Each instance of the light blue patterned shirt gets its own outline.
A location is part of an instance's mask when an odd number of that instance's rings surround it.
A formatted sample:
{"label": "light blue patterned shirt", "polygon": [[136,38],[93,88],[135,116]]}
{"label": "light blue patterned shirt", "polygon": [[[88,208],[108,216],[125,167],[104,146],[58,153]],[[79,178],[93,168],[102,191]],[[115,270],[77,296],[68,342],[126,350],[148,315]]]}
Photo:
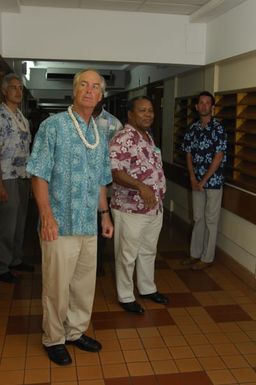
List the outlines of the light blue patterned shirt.
{"label": "light blue patterned shirt", "polygon": [[29,176],[26,170],[26,165],[30,150],[29,149],[31,138],[28,121],[25,117],[21,115],[19,111],[15,114],[16,118],[25,129],[20,128],[4,104],[0,104],[0,168],[3,180],[22,178],[28,178]]}
{"label": "light blue patterned shirt", "polygon": [[116,133],[123,128],[122,123],[113,115],[107,111],[103,108],[100,114],[96,117],[95,116],[95,121],[99,130],[102,130],[107,136],[107,137],[108,143]]}
{"label": "light blue patterned shirt", "polygon": [[[81,140],[67,112],[62,112],[47,119],[41,124],[36,136],[31,156],[29,160],[27,168],[28,172],[49,182],[49,193],[50,203],[54,216],[58,223],[59,227],[59,235],[93,235],[97,234],[97,211],[98,207],[100,186],[104,186],[112,181],[108,149],[108,144],[106,140],[106,136],[100,133],[100,144],[94,149],[88,149]],[[88,142],[92,144],[95,143],[95,135],[91,121],[88,127],[84,121],[78,114],[74,113],[79,124]]]}

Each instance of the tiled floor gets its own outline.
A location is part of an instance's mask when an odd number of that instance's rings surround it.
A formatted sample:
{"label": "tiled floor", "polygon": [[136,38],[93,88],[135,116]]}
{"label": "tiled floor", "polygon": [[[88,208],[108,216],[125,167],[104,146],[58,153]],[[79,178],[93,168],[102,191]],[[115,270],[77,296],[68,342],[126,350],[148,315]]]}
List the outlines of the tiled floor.
{"label": "tiled floor", "polygon": [[[40,263],[36,264],[36,273],[23,275],[16,286],[0,283],[0,385],[22,384],[55,385],[218,385],[231,384],[256,385],[256,294],[218,261],[207,270],[199,272],[190,271],[181,266],[180,262],[187,254],[189,238],[189,233],[176,222],[167,219],[160,237],[158,257],[156,264],[156,279],[159,291],[164,292],[170,299],[170,305],[165,306],[137,298],[147,311],[141,316],[126,313],[117,305],[111,242],[108,246],[107,260],[105,264],[106,276],[97,279],[97,284],[93,315],[89,334],[102,341],[103,349],[99,354],[82,352],[72,346],[68,348],[73,358],[73,365],[63,368],[50,363],[41,346]],[[38,248],[31,242],[32,249],[38,254]]]}

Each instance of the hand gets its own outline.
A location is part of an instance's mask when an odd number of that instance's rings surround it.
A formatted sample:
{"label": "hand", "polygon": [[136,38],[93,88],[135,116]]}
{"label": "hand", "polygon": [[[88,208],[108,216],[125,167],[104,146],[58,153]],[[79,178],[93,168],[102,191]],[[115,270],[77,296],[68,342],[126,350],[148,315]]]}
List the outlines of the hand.
{"label": "hand", "polygon": [[144,184],[142,184],[139,188],[139,192],[140,196],[143,200],[146,208],[152,209],[156,206],[157,202],[155,195],[152,189],[148,186]]}
{"label": "hand", "polygon": [[57,239],[58,237],[58,225],[55,219],[52,214],[48,214],[41,217],[41,226],[40,231],[41,239],[45,241],[52,241]]}
{"label": "hand", "polygon": [[195,177],[193,177],[190,179],[191,185],[191,187],[193,191],[199,191],[199,183]]}
{"label": "hand", "polygon": [[205,183],[202,179],[198,184],[198,190],[202,192],[204,191],[204,187]]}
{"label": "hand", "polygon": [[0,186],[0,201],[3,202],[7,202],[8,200],[8,196],[7,192],[2,184]]}
{"label": "hand", "polygon": [[102,219],[101,223],[102,231],[102,236],[106,238],[112,238],[114,229],[114,227],[110,218],[110,215],[107,213],[103,214],[102,215]]}

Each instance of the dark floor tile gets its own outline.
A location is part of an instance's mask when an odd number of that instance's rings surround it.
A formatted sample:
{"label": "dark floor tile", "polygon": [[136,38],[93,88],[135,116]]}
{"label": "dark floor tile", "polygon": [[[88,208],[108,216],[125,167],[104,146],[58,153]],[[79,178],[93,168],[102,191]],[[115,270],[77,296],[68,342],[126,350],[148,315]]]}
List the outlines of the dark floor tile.
{"label": "dark floor tile", "polygon": [[166,309],[151,309],[147,311],[149,315],[152,320],[154,326],[158,326],[171,325],[175,324],[174,320],[172,318],[169,313]]}
{"label": "dark floor tile", "polygon": [[192,293],[172,293],[170,297],[170,303],[167,305],[165,306],[170,307],[182,307],[197,306],[201,306],[199,302],[197,300],[193,295]]}
{"label": "dark floor tile", "polygon": [[30,317],[31,316],[9,316],[8,322],[6,330],[6,334],[27,334],[29,333]]}
{"label": "dark floor tile", "polygon": [[[130,377],[125,377],[127,378],[108,378],[104,379],[105,383],[105,385],[133,385],[133,383],[131,381]],[[145,382],[144,385],[146,385]]]}
{"label": "dark floor tile", "polygon": [[166,259],[184,259],[188,257],[188,252],[184,250],[171,250],[167,251],[161,251],[157,253],[162,257]]}
{"label": "dark floor tile", "polygon": [[[182,377],[181,377],[180,373],[175,373],[173,374],[166,374],[156,375],[157,383],[157,384],[162,385],[184,385],[182,381]],[[190,383],[189,383],[185,385],[190,385]],[[200,383],[196,385],[201,385]]]}
{"label": "dark floor tile", "polygon": [[26,284],[26,282],[17,283],[15,287],[13,295],[13,299],[31,299],[32,292],[32,288],[31,279],[29,284]]}
{"label": "dark floor tile", "polygon": [[183,385],[200,385],[213,385],[212,381],[210,379],[205,372],[192,372],[188,373],[182,373],[181,375],[183,379]]}
{"label": "dark floor tile", "polygon": [[[158,384],[157,380],[155,376],[137,376],[135,377],[131,377],[132,385],[158,385]],[[170,385],[172,385],[171,383]]]}
{"label": "dark floor tile", "polygon": [[177,373],[173,374],[157,375],[158,384],[161,385],[213,385],[209,378],[206,374],[205,372],[190,372],[186,373]]}
{"label": "dark floor tile", "polygon": [[220,305],[216,306],[206,306],[205,308],[208,313],[215,322],[229,322],[248,321],[253,319],[238,305],[225,305],[221,306]]}
{"label": "dark floor tile", "polygon": [[29,315],[31,316],[25,315],[27,316],[9,316],[6,332],[6,334],[21,334],[36,333],[40,333],[42,330],[42,316],[40,315]]}
{"label": "dark floor tile", "polygon": [[170,267],[167,263],[166,261],[158,259],[156,259],[155,264],[155,269],[170,269]]}
{"label": "dark floor tile", "polygon": [[41,333],[42,331],[42,315],[31,315],[30,317],[29,332],[30,334],[35,333]]}
{"label": "dark floor tile", "polygon": [[193,271],[189,269],[185,269],[187,270],[176,270],[175,272],[178,276],[185,284],[190,291],[194,292],[201,291],[199,292],[206,291],[217,291],[222,289],[209,277],[205,271]]}

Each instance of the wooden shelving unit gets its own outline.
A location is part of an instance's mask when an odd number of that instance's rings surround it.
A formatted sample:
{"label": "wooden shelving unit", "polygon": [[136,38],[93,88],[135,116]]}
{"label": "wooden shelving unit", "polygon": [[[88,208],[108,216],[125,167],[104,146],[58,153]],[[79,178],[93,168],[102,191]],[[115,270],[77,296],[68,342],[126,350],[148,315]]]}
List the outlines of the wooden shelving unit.
{"label": "wooden shelving unit", "polygon": [[175,104],[174,127],[174,144],[173,159],[173,163],[181,166],[186,167],[186,158],[184,153],[181,149],[181,145],[183,141],[185,132],[188,126],[190,126],[197,117],[196,111],[195,109],[196,97],[192,96],[191,97],[177,98],[175,100]]}
{"label": "wooden shelving unit", "polygon": [[241,91],[226,93],[218,93],[216,96],[215,116],[221,120],[227,131],[228,137],[228,168],[227,166],[228,173],[227,178],[229,182],[235,184],[252,192],[256,192],[256,90],[241,90]]}

